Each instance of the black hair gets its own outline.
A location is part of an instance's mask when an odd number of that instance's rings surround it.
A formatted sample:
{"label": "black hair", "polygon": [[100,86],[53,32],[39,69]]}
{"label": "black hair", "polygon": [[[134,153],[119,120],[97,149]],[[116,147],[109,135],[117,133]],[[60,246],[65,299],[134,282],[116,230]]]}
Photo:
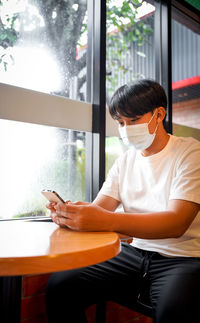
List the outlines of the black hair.
{"label": "black hair", "polygon": [[167,98],[165,92],[163,88],[160,84],[155,81],[146,79],[141,79],[143,80],[138,80],[122,86],[116,90],[111,99],[109,105],[109,110],[111,115],[113,119],[119,119],[120,116],[128,117],[132,117],[141,116],[149,112],[153,112],[156,107],[162,107],[167,108]]}

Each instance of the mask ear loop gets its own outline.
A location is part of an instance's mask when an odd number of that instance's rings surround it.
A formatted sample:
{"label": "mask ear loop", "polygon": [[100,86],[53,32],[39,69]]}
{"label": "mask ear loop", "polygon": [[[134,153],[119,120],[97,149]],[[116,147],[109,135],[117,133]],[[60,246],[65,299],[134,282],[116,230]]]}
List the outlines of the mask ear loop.
{"label": "mask ear loop", "polygon": [[152,120],[155,114],[155,110],[151,118],[148,123],[148,126],[149,124]]}
{"label": "mask ear loop", "polygon": [[[155,110],[151,118],[148,123],[148,126],[149,124],[152,120],[155,114]],[[158,124],[157,124],[154,132],[152,133],[155,134],[156,134],[158,126]]]}
{"label": "mask ear loop", "polygon": [[156,134],[158,126],[158,123],[157,125],[153,134]]}

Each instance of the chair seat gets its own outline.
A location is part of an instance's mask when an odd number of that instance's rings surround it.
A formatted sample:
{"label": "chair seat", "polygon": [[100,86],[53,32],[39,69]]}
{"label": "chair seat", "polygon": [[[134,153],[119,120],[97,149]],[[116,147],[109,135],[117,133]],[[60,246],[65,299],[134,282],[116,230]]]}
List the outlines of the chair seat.
{"label": "chair seat", "polygon": [[[143,302],[142,300],[138,300],[136,304],[133,305],[135,306],[129,306],[128,308],[137,312],[145,316],[152,318],[152,308],[149,302]],[[102,303],[98,303],[96,309],[96,323],[105,323],[106,321],[106,302],[100,302]]]}

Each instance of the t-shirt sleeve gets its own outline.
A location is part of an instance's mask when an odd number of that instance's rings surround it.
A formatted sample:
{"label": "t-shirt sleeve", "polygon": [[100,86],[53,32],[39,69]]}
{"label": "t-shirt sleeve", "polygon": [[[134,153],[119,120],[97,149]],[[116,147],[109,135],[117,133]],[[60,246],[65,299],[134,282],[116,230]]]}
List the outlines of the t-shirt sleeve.
{"label": "t-shirt sleeve", "polygon": [[99,191],[98,195],[102,194],[108,196],[109,196],[119,201],[121,201],[119,191],[119,176],[120,162],[120,158],[118,158],[113,165],[109,171],[106,179],[100,191]]}
{"label": "t-shirt sleeve", "polygon": [[191,201],[200,204],[200,144],[199,142],[192,145],[192,147],[182,154],[181,158],[178,161],[175,170],[175,175],[173,179],[169,199],[181,199]]}

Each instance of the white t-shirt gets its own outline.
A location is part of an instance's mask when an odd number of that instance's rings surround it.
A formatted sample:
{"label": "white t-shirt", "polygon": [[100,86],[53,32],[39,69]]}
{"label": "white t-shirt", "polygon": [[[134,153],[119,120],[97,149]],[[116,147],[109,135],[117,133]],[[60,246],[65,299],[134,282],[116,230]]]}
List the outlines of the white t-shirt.
{"label": "white t-shirt", "polygon": [[[177,199],[192,201],[200,204],[200,142],[192,138],[176,137],[170,134],[170,138],[164,149],[158,153],[148,157],[142,156],[140,152],[132,148],[118,158],[109,172],[106,180],[99,193],[112,197],[121,202],[125,212],[130,213],[158,212],[167,210],[168,200]],[[160,239],[145,239],[133,238],[132,246],[145,250],[156,251],[167,256],[177,256],[200,257],[200,211],[185,234],[178,238]]]}

